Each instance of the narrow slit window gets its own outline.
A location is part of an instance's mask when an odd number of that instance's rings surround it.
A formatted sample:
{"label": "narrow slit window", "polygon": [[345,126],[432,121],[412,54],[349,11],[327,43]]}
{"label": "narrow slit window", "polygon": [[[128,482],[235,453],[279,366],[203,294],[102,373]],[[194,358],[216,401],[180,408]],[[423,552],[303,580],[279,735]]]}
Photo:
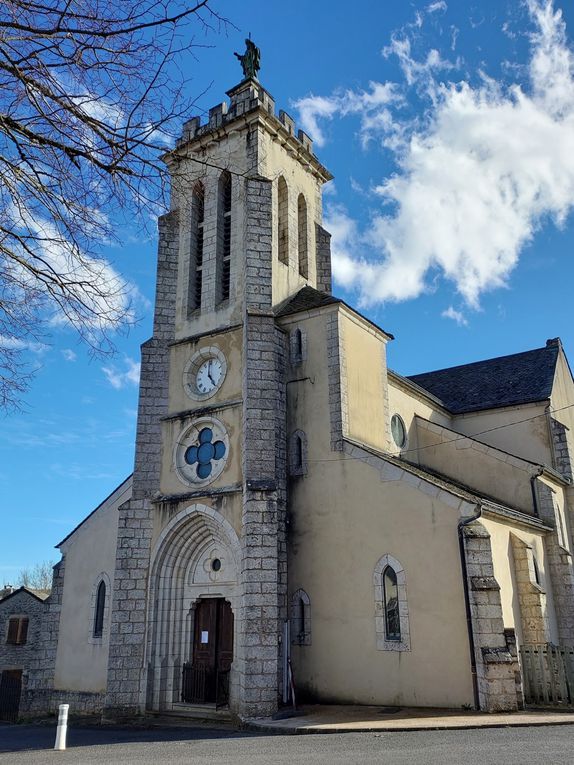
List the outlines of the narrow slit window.
{"label": "narrow slit window", "polygon": [[303,466],[304,455],[303,452],[303,441],[300,436],[296,436],[295,445],[295,467],[300,470]]}
{"label": "narrow slit window", "polygon": [[289,441],[288,455],[289,459],[289,474],[293,477],[304,476],[307,472],[307,437],[304,431],[298,430],[291,434]]}
{"label": "narrow slit window", "polygon": [[304,590],[300,589],[293,594],[291,601],[291,642],[295,645],[311,645],[311,621],[310,600],[308,595]]}
{"label": "narrow slit window", "polygon": [[307,225],[307,205],[304,195],[300,194],[298,198],[298,261],[299,273],[303,278],[308,279],[308,248]]}
{"label": "narrow slit window", "polygon": [[205,199],[204,185],[199,181],[194,188],[192,198],[192,235],[189,289],[189,306],[190,312],[200,309],[201,305],[203,274],[204,227]]}
{"label": "narrow slit window", "polygon": [[101,581],[98,586],[96,596],[96,604],[94,617],[93,636],[95,638],[101,638],[103,633],[106,593],[106,586],[104,581]]}
{"label": "narrow slit window", "polygon": [[232,184],[231,175],[227,170],[221,174],[219,182],[218,217],[218,302],[223,302],[228,300],[230,296],[231,238],[232,192]]}

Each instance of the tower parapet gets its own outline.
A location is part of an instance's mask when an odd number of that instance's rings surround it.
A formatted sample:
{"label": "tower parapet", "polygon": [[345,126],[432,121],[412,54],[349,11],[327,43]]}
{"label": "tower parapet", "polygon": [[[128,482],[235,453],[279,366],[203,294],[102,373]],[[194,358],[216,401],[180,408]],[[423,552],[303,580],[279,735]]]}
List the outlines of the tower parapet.
{"label": "tower parapet", "polygon": [[[278,116],[275,113],[275,101],[271,94],[256,80],[251,78],[241,82],[226,93],[229,98],[229,103],[225,101],[218,104],[209,109],[208,120],[202,125],[200,116],[195,116],[184,123],[181,136],[176,142],[176,149],[183,147],[189,142],[202,137],[229,124],[240,117],[260,110],[270,116],[277,123],[276,127],[283,130],[298,142],[305,151],[314,156],[312,138],[301,129],[297,129],[294,119],[284,110],[280,110]],[[331,175],[325,170],[326,175]]]}

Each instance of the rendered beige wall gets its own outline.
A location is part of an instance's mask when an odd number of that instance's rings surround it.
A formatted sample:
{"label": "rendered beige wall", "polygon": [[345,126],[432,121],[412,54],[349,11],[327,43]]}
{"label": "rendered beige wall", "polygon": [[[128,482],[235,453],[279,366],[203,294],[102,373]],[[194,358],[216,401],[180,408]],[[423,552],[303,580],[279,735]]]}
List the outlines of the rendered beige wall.
{"label": "rendered beige wall", "polygon": [[388,449],[391,453],[397,455],[403,453],[409,461],[418,462],[419,458],[417,431],[415,419],[415,415],[419,416],[447,427],[451,427],[451,418],[445,413],[433,407],[423,399],[408,392],[398,384],[394,383],[389,378],[388,391],[389,410],[388,415],[389,419],[396,413],[404,420],[407,432],[407,443],[401,451],[390,437]]}
{"label": "rendered beige wall", "polygon": [[454,431],[434,432],[428,429],[425,422],[420,420],[417,425],[420,464],[445,475],[487,496],[493,496],[512,507],[530,514],[534,512],[531,488],[529,479],[528,464],[495,450],[488,452],[485,447],[465,439],[459,439]]}
{"label": "rendered beige wall", "polygon": [[345,368],[343,383],[346,395],[348,418],[348,434],[352,439],[383,449],[387,448],[387,425],[385,407],[384,386],[386,382],[386,364],[385,341],[381,336],[359,324],[355,318],[341,310],[339,324],[344,348]]}
{"label": "rendered beige wall", "polygon": [[552,465],[552,459],[549,442],[548,425],[545,414],[545,404],[532,404],[455,416],[452,427],[483,442],[526,459],[543,464]]}
{"label": "rendered beige wall", "polygon": [[[320,700],[354,703],[454,707],[474,703],[457,532],[458,512],[403,482],[382,482],[378,470],[359,461],[343,460],[316,465],[308,476],[293,483],[289,593],[303,587],[311,599],[312,645],[292,648],[296,684],[301,677],[305,689]],[[378,560],[386,553],[398,559],[405,569],[410,625],[411,652],[376,651],[373,572]]]}
{"label": "rendered beige wall", "polygon": [[[308,435],[308,474],[289,481],[289,596],[302,587],[311,598],[312,645],[292,648],[295,682],[325,701],[368,703],[457,706],[474,703],[457,533],[458,511],[403,482],[381,482],[379,469],[331,451],[327,343],[327,310],[281,320],[287,330],[299,327],[307,333],[307,361],[292,368],[288,379],[299,380],[288,385],[288,433],[300,428]],[[376,651],[373,571],[377,562],[387,552],[399,560],[406,572],[412,650],[408,652]]]}
{"label": "rendered beige wall", "polygon": [[[55,689],[60,690],[95,692],[105,692],[107,681],[107,666],[109,643],[109,620],[115,568],[118,519],[118,507],[130,497],[131,483],[120,494],[104,504],[61,548],[65,556],[65,574],[55,671]],[[99,642],[91,642],[94,616],[93,603],[93,592],[102,572],[106,573],[109,578],[110,586],[106,592],[108,618],[104,626],[103,639]]]}
{"label": "rendered beige wall", "polygon": [[[205,336],[194,342],[183,342],[171,347],[169,390],[169,412],[174,413],[217,403],[240,400],[242,395],[242,376],[241,372],[242,356],[242,329],[238,329]],[[184,385],[184,371],[187,363],[198,350],[209,347],[216,347],[224,354],[227,362],[227,372],[223,383],[214,396],[202,402],[191,398],[186,392]]]}
{"label": "rendered beige wall", "polygon": [[503,614],[504,628],[515,628],[518,645],[523,644],[523,636],[514,565],[514,558],[510,536],[511,533],[531,547],[538,563],[545,591],[544,600],[545,614],[549,631],[549,641],[559,643],[558,637],[551,582],[547,569],[543,534],[500,522],[489,518],[482,518],[481,521],[491,536],[491,544],[493,559],[494,575],[501,588],[500,592]]}
{"label": "rendered beige wall", "polygon": [[569,367],[563,352],[561,352],[558,358],[550,404],[551,416],[569,428],[569,441],[571,450],[574,430],[574,410],[571,405],[574,398],[574,385]]}

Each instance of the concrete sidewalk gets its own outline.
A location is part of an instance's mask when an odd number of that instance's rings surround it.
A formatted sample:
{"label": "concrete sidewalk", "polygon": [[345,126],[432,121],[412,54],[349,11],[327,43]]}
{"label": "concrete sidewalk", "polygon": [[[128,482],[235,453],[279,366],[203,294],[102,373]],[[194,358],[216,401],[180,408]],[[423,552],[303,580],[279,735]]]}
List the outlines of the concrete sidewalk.
{"label": "concrete sidewalk", "polygon": [[247,727],[253,730],[287,734],[404,731],[452,729],[491,728],[515,726],[532,726],[574,724],[574,710],[562,711],[551,711],[539,710],[510,713],[488,714],[479,712],[437,709],[379,707],[375,706],[341,705],[310,705],[301,707],[291,716],[276,720],[262,719],[251,719],[246,722]]}

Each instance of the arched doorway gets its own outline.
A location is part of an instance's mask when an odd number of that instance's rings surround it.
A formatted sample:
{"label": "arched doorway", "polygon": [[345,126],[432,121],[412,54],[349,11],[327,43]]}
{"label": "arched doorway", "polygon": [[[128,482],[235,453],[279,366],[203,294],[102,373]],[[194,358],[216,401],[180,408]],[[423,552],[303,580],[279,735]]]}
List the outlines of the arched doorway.
{"label": "arched doorway", "polygon": [[233,661],[234,631],[239,604],[237,583],[241,557],[238,537],[232,526],[217,511],[202,505],[194,505],[177,514],[163,530],[156,545],[150,585],[152,594],[149,622],[147,709],[168,710],[178,703],[224,703],[229,695],[233,696]]}
{"label": "arched doorway", "polygon": [[183,668],[182,699],[183,703],[198,704],[213,703],[218,707],[227,704],[229,700],[229,679],[233,657],[233,631],[234,619],[231,604],[223,598],[202,598],[196,604],[194,618],[194,630],[191,661],[185,663]]}

